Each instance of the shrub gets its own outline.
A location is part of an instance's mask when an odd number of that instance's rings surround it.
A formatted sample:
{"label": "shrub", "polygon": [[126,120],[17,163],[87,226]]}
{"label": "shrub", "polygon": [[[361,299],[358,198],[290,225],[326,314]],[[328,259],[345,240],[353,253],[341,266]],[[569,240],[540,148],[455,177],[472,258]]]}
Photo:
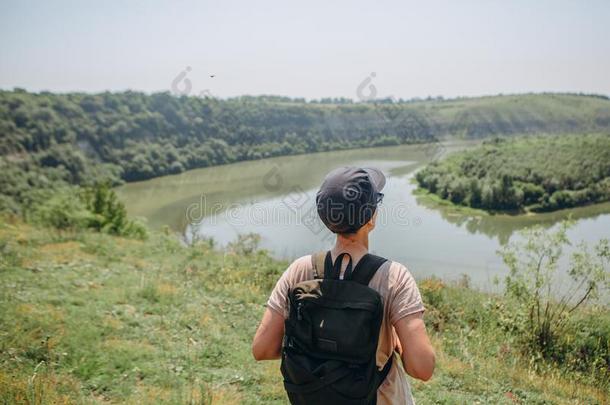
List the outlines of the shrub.
{"label": "shrub", "polygon": [[141,238],[146,238],[146,230],[143,225],[133,220],[128,219],[126,209],[123,203],[119,201],[117,196],[108,183],[101,183],[94,186],[86,188],[80,193],[80,197],[86,205],[88,210],[94,215],[90,222],[89,226],[103,232],[123,236],[131,236]]}
{"label": "shrub", "polygon": [[87,188],[81,188],[76,186],[42,191],[38,193],[32,193],[31,213],[27,213],[27,217],[33,222],[61,230],[74,230],[92,228],[101,232],[122,236],[134,237],[142,239],[147,237],[147,232],[145,226],[139,222],[128,218],[124,204],[118,200],[116,194],[110,187],[108,183],[103,183]]}
{"label": "shrub", "polygon": [[75,197],[72,191],[68,189],[61,189],[51,195],[49,199],[34,206],[32,216],[34,222],[47,226],[62,230],[72,229],[73,230],[86,228],[94,219],[94,215],[88,210],[83,201]]}
{"label": "shrub", "polygon": [[229,243],[228,249],[234,253],[240,255],[250,255],[256,251],[257,251],[260,243],[261,237],[259,234],[253,233],[249,233],[245,234],[239,234],[236,241]]}
{"label": "shrub", "polygon": [[[592,252],[588,246],[583,243],[577,245],[570,258],[568,270],[564,281],[558,270],[564,258],[564,248],[571,245],[566,233],[572,222],[563,221],[556,231],[550,233],[541,227],[534,227],[521,233],[522,241],[510,243],[499,251],[510,271],[506,279],[506,296],[513,301],[518,317],[522,317],[525,323],[521,339],[524,350],[528,353],[546,359],[564,358],[566,349],[559,344],[560,337],[566,333],[567,325],[573,325],[575,311],[588,301],[598,298],[601,290],[608,288],[610,279],[610,245],[607,239],[601,239]],[[595,357],[585,355],[585,362],[596,362]]]}

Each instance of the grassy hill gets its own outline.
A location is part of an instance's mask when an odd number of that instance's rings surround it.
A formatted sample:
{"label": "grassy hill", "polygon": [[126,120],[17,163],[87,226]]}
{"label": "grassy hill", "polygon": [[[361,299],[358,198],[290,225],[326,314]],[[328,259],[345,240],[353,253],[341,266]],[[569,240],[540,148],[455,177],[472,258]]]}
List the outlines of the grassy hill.
{"label": "grassy hill", "polygon": [[[0,218],[0,402],[25,404],[104,403],[212,404],[286,404],[277,361],[257,363],[250,356],[250,344],[268,293],[287,264],[271,259],[264,251],[252,251],[238,242],[226,251],[215,250],[209,241],[185,247],[168,233],[152,233],[148,240],[127,239],[91,231],[60,231],[29,225],[9,216]],[[602,353],[610,335],[610,318],[603,308],[590,307],[578,312],[578,322],[562,342],[573,347],[559,366],[524,357],[510,326],[514,309],[504,298],[472,291],[465,285],[449,285],[433,280],[418,280],[427,309],[426,321],[438,356],[438,369],[430,383],[413,382],[414,394],[419,404],[482,403],[507,404],[608,404],[608,375],[602,372],[609,358],[599,357],[591,370],[581,356],[595,349]]]}
{"label": "grassy hill", "polygon": [[67,94],[33,93],[17,90],[0,92],[0,186],[3,196],[0,200],[0,208],[15,210],[28,199],[28,190],[46,188],[62,183],[83,185],[106,179],[115,184],[121,181],[140,180],[183,171],[188,169],[252,159],[329,150],[431,141],[446,137],[474,138],[534,133],[575,133],[610,130],[610,100],[600,96],[560,94],[534,94],[441,100],[398,102],[383,100],[373,103],[353,103],[348,100],[330,100],[322,103],[268,96],[235,98],[226,100],[194,97],[174,97],[168,93],[146,94],[134,92],[92,94],[72,93]]}

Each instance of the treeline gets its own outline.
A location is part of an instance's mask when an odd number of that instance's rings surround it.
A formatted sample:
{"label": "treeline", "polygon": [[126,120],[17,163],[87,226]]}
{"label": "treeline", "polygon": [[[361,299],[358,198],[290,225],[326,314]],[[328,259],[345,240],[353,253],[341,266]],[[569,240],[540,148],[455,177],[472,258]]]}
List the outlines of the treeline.
{"label": "treeline", "polygon": [[479,148],[457,153],[442,161],[433,163],[416,174],[416,179],[420,186],[437,195],[456,204],[494,211],[524,211],[543,212],[578,206],[610,200],[610,134],[590,134],[522,138],[513,140],[497,139],[486,141]]}
{"label": "treeline", "polygon": [[552,133],[610,129],[610,101],[602,97],[552,94],[490,97],[447,100],[432,98],[418,102],[384,100],[357,104],[347,99],[325,99],[314,102],[275,96],[246,96],[224,100],[196,97],[176,97],[167,93],[147,94],[132,92],[91,94],[73,93],[68,94],[36,93],[16,90],[0,92],[0,207],[14,209],[27,200],[28,190],[59,182],[86,185],[108,180],[113,184],[178,173],[189,169],[267,157],[360,147],[381,146],[428,141],[447,136],[478,138],[493,135],[545,132]]}

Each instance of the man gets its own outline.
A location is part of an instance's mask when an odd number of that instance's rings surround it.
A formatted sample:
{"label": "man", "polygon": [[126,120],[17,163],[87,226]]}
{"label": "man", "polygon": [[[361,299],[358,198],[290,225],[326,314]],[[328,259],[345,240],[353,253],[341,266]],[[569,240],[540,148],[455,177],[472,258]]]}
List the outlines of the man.
{"label": "man", "polygon": [[[424,307],[415,281],[405,266],[396,262],[386,261],[375,273],[368,285],[380,294],[384,308],[376,355],[376,365],[380,370],[392,356],[401,360],[403,368],[398,366],[399,361],[393,361],[387,375],[377,391],[377,404],[413,404],[413,399],[403,369],[412,377],[425,381],[431,378],[435,365],[435,355],[427,335],[423,319]],[[316,201],[320,218],[329,229],[337,235],[335,245],[330,251],[333,264],[338,256],[342,255],[341,276],[367,254],[369,249],[369,233],[374,229],[378,206],[383,196],[381,191],[386,182],[383,173],[376,169],[347,167],[337,169],[328,174],[317,194]],[[280,359],[285,320],[288,316],[287,298],[291,288],[300,282],[314,278],[314,265],[311,254],[294,261],[282,275],[271,294],[262,320],[253,340],[252,350],[255,360]],[[353,263],[348,263],[348,257],[342,253],[348,253]]]}

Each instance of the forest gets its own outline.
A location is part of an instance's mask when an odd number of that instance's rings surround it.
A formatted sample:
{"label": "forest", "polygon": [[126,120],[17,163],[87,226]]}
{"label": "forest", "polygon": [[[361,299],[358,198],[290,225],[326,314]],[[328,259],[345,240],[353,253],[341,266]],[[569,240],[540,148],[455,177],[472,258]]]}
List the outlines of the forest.
{"label": "forest", "polygon": [[94,94],[78,93],[59,94],[46,92],[32,93],[16,88],[12,91],[0,91],[0,209],[15,211],[32,199],[31,190],[41,190],[57,185],[87,185],[106,181],[113,185],[126,181],[136,181],[207,166],[275,156],[362,147],[381,146],[430,141],[448,137],[473,138],[533,133],[562,133],[607,130],[610,126],[610,100],[603,96],[571,94],[532,94],[473,98],[410,100],[383,100],[356,103],[346,99],[325,99],[309,101],[273,96],[248,96],[226,99],[174,96],[169,93],[146,94],[132,91]]}
{"label": "forest", "polygon": [[509,139],[497,138],[485,141],[478,148],[454,154],[439,162],[435,162],[415,174],[419,186],[454,204],[500,212],[544,212],[601,202],[610,200],[610,135],[604,134],[545,136]]}

